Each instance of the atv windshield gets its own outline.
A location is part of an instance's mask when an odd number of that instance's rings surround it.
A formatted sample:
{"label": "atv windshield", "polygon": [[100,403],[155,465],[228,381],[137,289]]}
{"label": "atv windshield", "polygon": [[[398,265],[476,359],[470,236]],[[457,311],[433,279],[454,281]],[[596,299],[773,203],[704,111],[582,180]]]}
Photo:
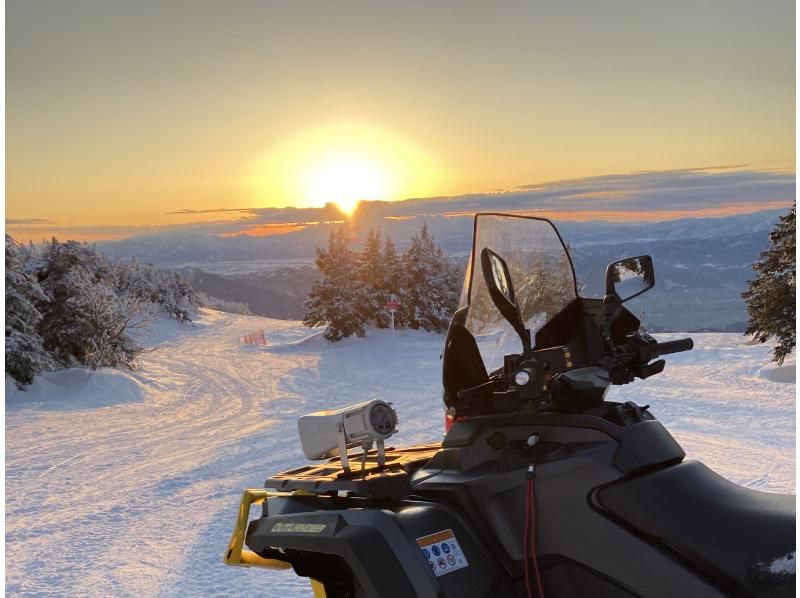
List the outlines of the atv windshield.
{"label": "atv windshield", "polygon": [[523,352],[522,342],[510,323],[503,317],[492,301],[480,267],[480,253],[486,247],[498,254],[507,262],[517,302],[524,323],[533,338],[538,330],[577,297],[575,274],[568,252],[556,229],[550,221],[538,218],[496,214],[479,214],[475,216],[473,244],[462,292],[461,307],[467,307],[465,326],[474,336],[487,370],[491,371],[502,366],[504,355]]}

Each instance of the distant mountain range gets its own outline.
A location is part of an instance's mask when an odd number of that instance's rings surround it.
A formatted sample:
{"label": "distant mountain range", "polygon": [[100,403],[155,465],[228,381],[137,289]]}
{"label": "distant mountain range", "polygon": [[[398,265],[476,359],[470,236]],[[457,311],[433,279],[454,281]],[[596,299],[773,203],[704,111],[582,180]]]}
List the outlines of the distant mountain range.
{"label": "distant mountain range", "polygon": [[260,272],[252,274],[234,274],[227,276],[222,276],[194,268],[184,268],[179,270],[191,283],[194,288],[211,296],[226,300],[239,302],[247,304],[253,314],[281,319],[296,320],[302,319],[305,313],[303,303],[313,283],[319,276],[318,270],[310,266],[284,267],[276,270]]}
{"label": "distant mountain range", "polygon": [[[657,222],[621,223],[606,221],[577,222],[565,221],[555,223],[572,252],[583,295],[601,295],[604,268],[607,263],[626,256],[649,254],[655,259],[657,288],[628,304],[652,330],[705,330],[742,331],[746,320],[746,310],[740,296],[748,279],[753,277],[752,264],[768,245],[768,233],[784,210],[766,210],[755,213],[718,218],[698,218]],[[295,232],[264,237],[240,236],[227,237],[206,234],[152,235],[98,244],[110,256],[133,257],[165,267],[181,269],[198,289],[222,299],[247,303],[254,314],[297,320],[303,316],[303,299],[318,275],[313,265],[315,247],[325,245],[332,224],[318,224]],[[424,222],[428,224],[437,242],[454,258],[465,259],[471,249],[472,217],[466,216],[432,216],[384,221],[381,225],[382,234],[392,236],[401,250]],[[353,233],[357,246],[367,231],[354,228]]]}

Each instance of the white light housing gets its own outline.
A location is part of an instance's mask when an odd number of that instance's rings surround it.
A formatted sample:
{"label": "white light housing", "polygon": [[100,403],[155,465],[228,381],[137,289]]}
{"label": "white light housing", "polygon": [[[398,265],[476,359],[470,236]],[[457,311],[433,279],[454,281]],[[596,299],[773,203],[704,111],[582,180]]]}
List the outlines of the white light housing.
{"label": "white light housing", "polygon": [[342,453],[342,445],[348,448],[360,445],[366,447],[377,441],[381,442],[395,433],[397,424],[397,414],[388,402],[377,399],[335,410],[327,410],[301,416],[298,420],[298,430],[303,451],[307,458],[313,460],[328,458]]}

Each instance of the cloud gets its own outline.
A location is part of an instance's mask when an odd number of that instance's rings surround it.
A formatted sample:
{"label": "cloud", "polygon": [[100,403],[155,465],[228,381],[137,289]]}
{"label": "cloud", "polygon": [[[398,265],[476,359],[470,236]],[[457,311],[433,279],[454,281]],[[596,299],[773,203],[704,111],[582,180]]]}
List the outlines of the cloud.
{"label": "cloud", "polygon": [[257,211],[257,208],[216,208],[212,209],[199,210],[191,209],[182,209],[175,211],[165,212],[165,215],[192,215],[214,213],[233,213],[242,212],[247,213]]}
{"label": "cloud", "polygon": [[791,203],[796,195],[794,173],[766,171],[715,172],[704,170],[683,170],[609,175],[539,184],[534,188],[518,189],[500,194],[485,194],[401,202],[391,207],[391,215],[400,216],[415,211],[431,214],[470,209],[557,211],[629,211],[634,218],[638,212],[657,210],[662,212],[698,209],[725,209],[733,205],[755,205],[768,202]]}
{"label": "cloud", "polygon": [[7,226],[25,226],[32,225],[49,224],[53,224],[55,221],[44,219],[38,219],[32,218],[24,219],[6,218],[5,222]]}
{"label": "cloud", "polygon": [[[661,220],[680,217],[725,215],[789,206],[795,201],[795,174],[784,170],[736,170],[737,165],[729,165],[678,170],[637,172],[555,181],[519,187],[506,191],[446,197],[416,198],[396,202],[362,201],[351,220],[361,229],[423,217],[465,215],[480,211],[498,211],[544,215],[560,219]],[[135,235],[164,234],[193,234],[226,236],[247,235],[302,234],[326,223],[341,221],[346,217],[333,203],[317,208],[214,208],[201,210],[183,209],[168,213],[177,216],[240,213],[242,217],[210,221],[138,226],[56,226],[43,219],[7,219],[7,228],[20,232],[20,238],[37,240],[54,234],[62,238],[76,238],[86,240],[119,239]]]}

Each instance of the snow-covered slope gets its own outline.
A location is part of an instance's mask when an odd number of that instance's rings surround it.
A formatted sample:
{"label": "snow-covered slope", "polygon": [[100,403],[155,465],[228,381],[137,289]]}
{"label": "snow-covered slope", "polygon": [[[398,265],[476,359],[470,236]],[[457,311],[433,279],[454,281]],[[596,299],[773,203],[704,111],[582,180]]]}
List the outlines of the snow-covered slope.
{"label": "snow-covered slope", "polygon": [[[333,346],[295,323],[204,311],[198,322],[188,327],[162,321],[137,372],[68,370],[43,376],[24,394],[6,384],[6,589],[10,595],[104,596],[255,595],[277,597],[311,595],[306,583],[291,573],[224,567],[221,562],[242,487],[260,487],[268,473],[304,463],[296,436],[296,418],[303,413],[373,398],[392,400],[400,415],[400,432],[394,444],[411,444],[441,438],[443,423],[439,379],[442,336],[420,332],[371,331],[366,339],[349,339]],[[688,452],[737,483],[771,491],[794,492],[794,384],[772,381],[788,377],[784,374],[764,376],[769,347],[749,345],[736,334],[699,334],[694,352],[668,357],[667,372],[648,381],[613,389],[611,399],[648,403]],[[272,347],[239,347],[238,337],[263,327]]]}

